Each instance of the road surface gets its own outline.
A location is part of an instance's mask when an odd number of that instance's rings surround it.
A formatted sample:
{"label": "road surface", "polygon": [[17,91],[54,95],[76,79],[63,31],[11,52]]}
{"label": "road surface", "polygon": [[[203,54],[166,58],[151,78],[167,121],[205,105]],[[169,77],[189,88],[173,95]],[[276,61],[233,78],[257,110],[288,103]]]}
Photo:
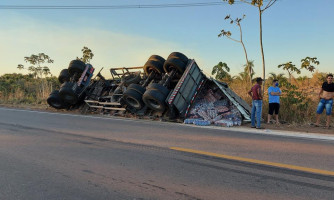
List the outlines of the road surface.
{"label": "road surface", "polygon": [[324,140],[288,137],[240,132],[215,129],[206,129],[179,124],[105,117],[101,116],[86,116],[0,108],[0,199],[79,199],[123,199],[127,200],[142,199],[218,199],[334,199],[334,140]]}

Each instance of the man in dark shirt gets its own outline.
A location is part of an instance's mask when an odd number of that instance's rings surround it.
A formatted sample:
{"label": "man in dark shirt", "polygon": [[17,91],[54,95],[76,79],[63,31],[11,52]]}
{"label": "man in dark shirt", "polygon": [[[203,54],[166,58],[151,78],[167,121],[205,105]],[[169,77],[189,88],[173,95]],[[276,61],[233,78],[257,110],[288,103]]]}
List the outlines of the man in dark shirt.
{"label": "man in dark shirt", "polygon": [[328,128],[329,130],[330,124],[330,119],[332,112],[333,101],[334,93],[334,89],[333,76],[332,74],[328,74],[327,77],[327,82],[324,82],[320,91],[319,94],[320,101],[317,108],[317,119],[315,125],[315,126],[319,126],[320,122],[320,117],[324,109],[326,108],[327,121],[326,122],[326,128]]}
{"label": "man in dark shirt", "polygon": [[[262,106],[262,92],[261,87],[263,79],[259,77],[255,79],[257,83],[250,89],[248,93],[252,98],[252,102],[251,119],[251,127],[254,128],[260,129],[264,129],[261,125]],[[255,122],[256,120],[256,125],[255,127]],[[256,115],[256,119],[255,120],[255,115]]]}

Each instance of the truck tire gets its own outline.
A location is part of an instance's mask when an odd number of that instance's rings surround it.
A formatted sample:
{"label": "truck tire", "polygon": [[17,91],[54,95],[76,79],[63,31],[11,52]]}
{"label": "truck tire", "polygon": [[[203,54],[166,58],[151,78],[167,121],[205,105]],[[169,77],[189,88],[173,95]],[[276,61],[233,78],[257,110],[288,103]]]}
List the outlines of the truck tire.
{"label": "truck tire", "polygon": [[121,81],[122,82],[124,82],[124,85],[127,86],[134,83],[139,83],[141,79],[140,73],[126,73],[122,76]]}
{"label": "truck tire", "polygon": [[74,105],[75,104],[78,102],[78,96],[73,89],[75,83],[69,82],[65,82],[61,87],[59,91],[59,95],[62,100],[66,103]]}
{"label": "truck tire", "polygon": [[148,75],[153,71],[154,71],[159,74],[163,74],[164,72],[163,67],[164,63],[159,62],[161,61],[152,60],[148,60],[145,64],[144,67],[144,71],[146,75]]}
{"label": "truck tire", "polygon": [[68,70],[70,75],[73,76],[75,73],[80,74],[85,70],[86,66],[86,64],[80,60],[72,60],[69,65]]}
{"label": "truck tire", "polygon": [[163,67],[165,72],[168,73],[172,71],[174,69],[176,69],[179,74],[183,74],[184,70],[185,72],[186,65],[181,59],[172,57],[173,58],[170,58],[165,62]]}
{"label": "truck tire", "polygon": [[62,84],[65,82],[69,81],[70,79],[70,75],[68,69],[63,69],[60,73],[58,77],[59,82]]}
{"label": "truck tire", "polygon": [[133,89],[129,89],[124,92],[122,99],[124,100],[125,104],[138,110],[142,109],[144,105],[144,103],[142,99],[142,94]]}
{"label": "truck tire", "polygon": [[143,98],[144,103],[151,109],[159,112],[163,112],[166,108],[166,104],[165,101],[167,96],[165,95],[164,95],[157,90],[151,90],[153,89],[149,90],[148,90],[144,93]]}
{"label": "truck tire", "polygon": [[171,58],[178,58],[187,65],[188,61],[188,57],[183,54],[179,52],[173,52],[168,56],[167,60]]}
{"label": "truck tire", "polygon": [[150,83],[147,87],[146,89],[149,90],[156,90],[163,94],[163,95],[168,96],[168,95],[170,91],[170,90],[163,86],[163,85],[156,83]]}
{"label": "truck tire", "polygon": [[52,107],[56,109],[61,109],[65,108],[65,104],[63,100],[60,98],[59,94],[59,90],[55,90],[52,92],[51,93],[47,99],[47,103]]}
{"label": "truck tire", "polygon": [[165,60],[164,58],[158,55],[154,55],[150,56],[151,57],[147,60],[152,60],[162,62],[160,63],[164,64]]}
{"label": "truck tire", "polygon": [[144,94],[146,90],[145,88],[138,84],[130,84],[127,88],[128,91],[130,89],[135,90],[141,94]]}

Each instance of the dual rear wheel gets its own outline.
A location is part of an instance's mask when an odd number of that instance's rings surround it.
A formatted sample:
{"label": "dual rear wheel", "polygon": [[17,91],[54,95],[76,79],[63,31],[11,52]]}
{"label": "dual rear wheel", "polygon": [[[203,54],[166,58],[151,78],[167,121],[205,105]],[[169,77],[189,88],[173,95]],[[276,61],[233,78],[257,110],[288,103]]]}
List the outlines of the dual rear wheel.
{"label": "dual rear wheel", "polygon": [[[166,105],[165,101],[169,94],[170,90],[166,87],[161,84],[155,83],[151,83],[145,88],[140,85],[136,84],[132,84],[128,87],[126,92],[123,94],[123,98],[126,104],[138,110],[142,109],[145,104],[151,109],[160,112],[164,112],[166,109]],[[167,60],[157,55],[152,55],[145,64],[144,67],[145,74],[148,75],[152,72],[157,73],[161,75],[165,73],[171,74],[172,71],[176,71],[176,78],[181,76],[185,70],[188,62],[188,58],[184,54],[177,52],[173,52],[168,56]]]}
{"label": "dual rear wheel", "polygon": [[55,90],[52,92],[51,93],[47,99],[47,103],[52,107],[57,109],[61,109],[65,108],[67,104],[60,98],[59,94],[59,90]]}

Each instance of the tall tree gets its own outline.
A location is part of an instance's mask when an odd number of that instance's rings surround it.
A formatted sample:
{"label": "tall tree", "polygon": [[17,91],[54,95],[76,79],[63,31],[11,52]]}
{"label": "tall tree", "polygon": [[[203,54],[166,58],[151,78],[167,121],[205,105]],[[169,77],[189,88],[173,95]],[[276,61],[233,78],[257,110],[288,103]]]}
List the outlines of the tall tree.
{"label": "tall tree", "polygon": [[247,83],[248,77],[248,73],[246,72],[240,72],[237,76],[233,76],[233,79],[241,83]]}
{"label": "tall tree", "polygon": [[285,78],[284,73],[281,73],[277,74],[273,72],[269,73],[268,81],[270,85],[273,80],[278,80],[279,83],[287,83],[288,81],[286,77]]}
{"label": "tall tree", "polygon": [[314,72],[315,68],[316,67],[312,64],[319,65],[320,63],[317,59],[316,57],[306,57],[300,61],[302,62],[301,65],[301,69],[305,69],[311,72]]}
{"label": "tall tree", "polygon": [[292,74],[295,72],[298,74],[302,73],[301,72],[300,69],[299,69],[293,64],[291,63],[293,62],[289,62],[282,64],[278,65],[278,68],[281,68],[282,66],[282,69],[287,71],[289,76],[289,82],[291,83]]}
{"label": "tall tree", "polygon": [[[239,1],[253,6],[257,8],[259,13],[259,25],[260,41],[261,53],[262,57],[263,69],[263,79],[265,79],[265,60],[263,44],[262,35],[262,16],[263,12],[272,6],[278,0],[266,0],[268,1],[262,0],[241,0]],[[228,1],[229,4],[233,5],[235,2],[235,0],[222,0],[224,1]],[[264,81],[263,84],[265,83]],[[264,90],[264,87],[263,88]]]}
{"label": "tall tree", "polygon": [[[24,57],[25,62],[26,62],[32,65],[28,67],[28,71],[33,75],[35,79],[39,79],[38,81],[40,84],[40,92],[42,97],[44,98],[47,94],[48,91],[47,90],[48,85],[46,79],[47,75],[51,74],[50,71],[49,67],[44,64],[55,62],[49,57],[49,56],[44,53],[40,53],[36,55],[34,54],[28,57]],[[24,65],[20,64],[19,64],[17,68],[20,69],[24,69]],[[42,79],[39,78],[43,78],[43,74],[45,77],[46,78]]]}
{"label": "tall tree", "polygon": [[94,54],[93,55],[92,50],[85,46],[84,46],[81,51],[82,51],[83,55],[81,58],[76,57],[78,58],[76,59],[83,61],[85,63],[89,63],[92,58],[93,58]]}
{"label": "tall tree", "polygon": [[230,69],[226,63],[219,62],[218,64],[213,67],[212,71],[212,75],[215,75],[215,79],[220,80],[229,79],[231,77],[229,73],[227,73],[231,70]]}
{"label": "tall tree", "polygon": [[[248,73],[251,81],[253,80],[254,73],[255,75],[254,68],[254,61],[252,60],[247,62],[249,63],[247,64],[245,64],[244,67],[244,71],[247,72],[247,75]],[[249,83],[253,84],[252,83],[252,82]]]}
{"label": "tall tree", "polygon": [[[35,78],[39,78],[43,75],[47,76],[46,75],[50,74],[50,70],[48,66],[41,66],[44,65],[46,63],[53,63],[54,61],[47,55],[43,53],[39,53],[38,55],[32,54],[32,55],[28,57],[24,57],[25,62],[26,62],[32,65],[28,67],[28,71],[30,71],[32,75],[33,74]],[[16,67],[19,69],[24,69],[24,65],[20,64]]]}
{"label": "tall tree", "polygon": [[230,22],[230,24],[234,24],[238,26],[240,35],[240,39],[239,40],[232,37],[232,33],[230,31],[222,29],[218,36],[219,37],[220,37],[224,36],[231,40],[241,44],[243,48],[245,55],[246,62],[246,66],[248,70],[250,86],[252,83],[252,75],[253,71],[252,67],[254,66],[249,66],[250,62],[249,63],[247,51],[244,43],[243,40],[242,28],[240,23],[245,17],[245,15],[244,14],[242,18],[237,18],[233,20],[230,16],[231,15],[227,15],[225,18],[225,20],[229,20]]}

